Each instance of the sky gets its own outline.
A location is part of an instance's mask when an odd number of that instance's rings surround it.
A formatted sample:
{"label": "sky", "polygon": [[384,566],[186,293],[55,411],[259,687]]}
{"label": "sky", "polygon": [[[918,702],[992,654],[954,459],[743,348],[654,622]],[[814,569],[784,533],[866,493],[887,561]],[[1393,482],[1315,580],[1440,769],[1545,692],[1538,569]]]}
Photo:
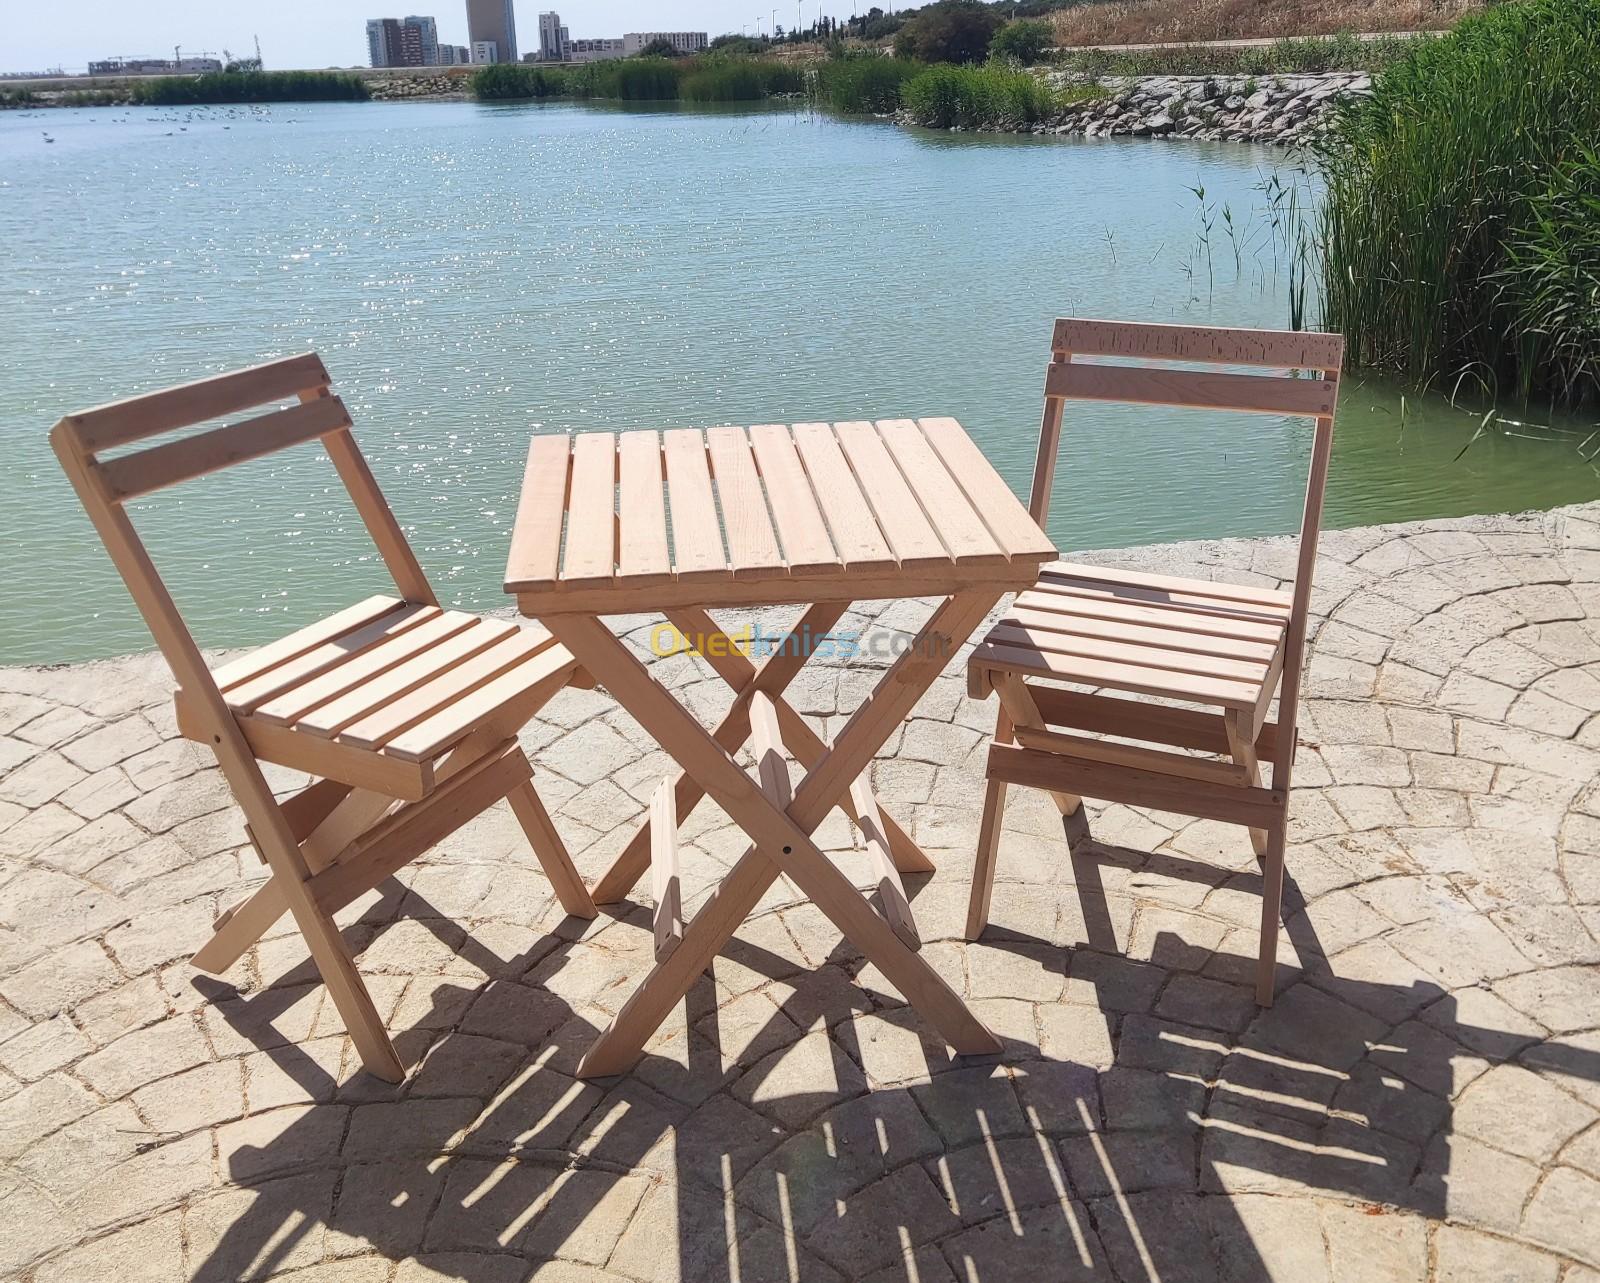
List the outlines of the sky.
{"label": "sky", "polygon": [[[399,17],[414,12],[436,17],[441,42],[466,44],[465,0],[403,0],[414,8],[393,7],[397,0],[149,0],[0,0],[0,72],[40,71],[60,66],[69,72],[82,71],[89,61],[118,56],[170,56],[175,45],[190,53],[232,51],[237,57],[251,53],[257,35],[268,68],[308,68],[366,63],[365,20],[371,17]],[[779,26],[794,26],[796,0],[586,0],[582,4],[550,0],[515,0],[519,53],[537,48],[537,14],[554,6],[574,37],[618,36],[634,30],[705,30],[712,34],[770,28],[775,8]],[[882,0],[801,0],[806,26],[815,20],[820,2],[822,14],[843,18]]]}

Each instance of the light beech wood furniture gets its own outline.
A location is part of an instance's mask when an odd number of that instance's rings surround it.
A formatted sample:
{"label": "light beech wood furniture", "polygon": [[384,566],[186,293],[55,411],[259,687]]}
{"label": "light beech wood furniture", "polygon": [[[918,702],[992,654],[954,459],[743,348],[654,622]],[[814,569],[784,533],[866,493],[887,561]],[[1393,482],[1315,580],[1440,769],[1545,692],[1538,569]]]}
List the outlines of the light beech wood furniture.
{"label": "light beech wood furniture", "polygon": [[[780,874],[788,875],[960,1053],[995,1052],[999,1043],[916,951],[920,945],[900,874],[934,866],[878,804],[866,780],[871,760],[1002,595],[1031,584],[1055,549],[953,418],[551,436],[533,440],[505,579],[522,613],[539,618],[682,768],[656,791],[647,823],[594,888],[602,904],[622,899],[649,867],[655,891],[656,964],[581,1062],[579,1073],[592,1078],[624,1071]],[[941,599],[913,645],[901,653],[830,746],[783,699],[783,691],[854,600],[928,596]],[[663,612],[733,690],[733,706],[709,733],[601,620],[605,614]],[[745,831],[752,845],[691,920],[682,922],[676,827],[707,794]],[[804,604],[800,622],[758,664],[737,649],[709,609]],[[824,854],[810,836],[836,805],[859,824],[875,872],[876,908]],[[758,769],[752,778],[733,756],[752,741]],[[792,788],[787,751],[807,772]]]}
{"label": "light beech wood furniture", "polygon": [[[353,438],[350,419],[318,355],[305,354],[68,415],[51,432],[53,448],[178,681],[176,719],[183,735],[211,747],[247,822],[249,837],[272,874],[265,884],[219,918],[214,936],[192,959],[197,968],[220,975],[286,912],[292,914],[367,1069],[382,1079],[399,1082],[405,1072],[332,916],[494,803],[507,798],[567,912],[593,918],[594,905],[535,790],[515,734],[550,696],[570,682],[587,682],[571,655],[547,634],[441,607]],[[397,594],[374,596],[214,670],[209,669],[129,518],[126,503],[162,488],[311,441],[326,450],[395,582]],[[237,413],[293,401],[240,422],[108,457],[121,447]],[[262,774],[267,761],[316,776],[310,785],[280,803]]]}
{"label": "light beech wood furniture", "polygon": [[[1048,516],[1066,401],[1115,402],[1256,413],[1315,421],[1294,588],[1286,592],[1059,562],[1048,566],[970,656],[968,690],[977,699],[996,692],[1002,705],[988,760],[986,794],[965,934],[975,940],[986,926],[1007,786],[1015,784],[1048,790],[1065,818],[1070,842],[1087,835],[1082,795],[1247,826],[1263,870],[1263,898],[1256,996],[1263,1006],[1273,999],[1291,776],[1307,620],[1343,352],[1341,335],[1067,320],[1056,322],[1029,512],[1042,527]],[[1177,368],[1171,363],[1259,367],[1275,372],[1238,373]],[[1160,703],[1130,700],[1121,693],[1153,697]],[[1261,764],[1270,764],[1270,784],[1263,786]],[[1278,721],[1266,720],[1276,695]]]}

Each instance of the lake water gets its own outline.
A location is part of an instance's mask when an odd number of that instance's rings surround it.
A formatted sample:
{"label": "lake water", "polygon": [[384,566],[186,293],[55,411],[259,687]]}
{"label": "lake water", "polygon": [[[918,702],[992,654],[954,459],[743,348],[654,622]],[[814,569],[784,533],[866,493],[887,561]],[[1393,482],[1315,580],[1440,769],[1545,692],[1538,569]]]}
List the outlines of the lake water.
{"label": "lake water", "polygon": [[[1060,314],[1284,327],[1289,306],[1260,187],[1284,154],[1250,146],[933,135],[789,110],[721,112],[437,103],[160,111],[148,109],[0,113],[0,446],[4,447],[5,574],[0,583],[0,662],[69,660],[146,648],[150,642],[47,447],[47,428],[67,410],[311,347],[321,352],[356,420],[357,435],[444,598],[494,608],[530,432],[950,414],[961,419],[1016,490],[1027,492],[1052,318]],[[329,465],[303,449],[179,488],[136,507],[135,517],[205,645],[255,642],[385,584]],[[1293,423],[1156,411],[1079,411],[1070,417],[1051,530],[1062,549],[1293,530],[1301,497],[1309,433]],[[1488,435],[1457,460],[1478,419],[1437,402],[1402,404],[1392,389],[1348,378],[1327,502],[1330,526],[1553,505],[1600,496],[1571,431]],[[1205,247],[1199,187],[1213,224]]]}

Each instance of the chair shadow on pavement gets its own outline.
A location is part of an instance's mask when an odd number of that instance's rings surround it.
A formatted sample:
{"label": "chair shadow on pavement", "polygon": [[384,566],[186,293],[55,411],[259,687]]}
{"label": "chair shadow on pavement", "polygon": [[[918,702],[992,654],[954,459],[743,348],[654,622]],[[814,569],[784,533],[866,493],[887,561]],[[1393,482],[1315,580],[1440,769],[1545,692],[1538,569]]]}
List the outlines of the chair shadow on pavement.
{"label": "chair shadow on pavement", "polygon": [[[1149,1015],[1170,975],[1198,971],[1212,954],[1160,933],[1151,964],[1123,960],[1106,911],[1099,864],[1135,854],[1086,843],[1072,859],[1089,945],[1052,953],[1091,962],[1048,1018],[1114,1054],[1065,1060],[1041,1050],[1044,1008],[1032,1031],[999,1029],[1006,1047],[998,1057],[956,1058],[896,996],[879,991],[847,945],[814,972],[740,935],[711,968],[784,994],[732,1065],[720,1048],[718,986],[705,975],[688,994],[686,1021],[655,1041],[632,1074],[592,1084],[571,1076],[605,1012],[574,1007],[543,987],[611,934],[648,950],[649,916],[632,905],[583,941],[547,937],[525,955],[502,960],[411,896],[406,906],[489,979],[471,988],[440,979],[429,1015],[397,1039],[404,1060],[422,1063],[399,1088],[360,1075],[343,1084],[270,1027],[312,971],[304,967],[244,1003],[226,1003],[227,1018],[316,1101],[267,1142],[225,1155],[226,1176],[255,1196],[223,1219],[190,1279],[202,1283],[266,1276],[331,1254],[420,1260],[432,1277],[491,1283],[528,1278],[553,1259],[592,1267],[560,1278],[764,1283],[794,1279],[985,1283],[1019,1280],[1242,1280],[1326,1277],[1317,1198],[1343,1205],[1355,1217],[1380,1204],[1438,1219],[1447,1213],[1457,1064],[1510,1060],[1535,1039],[1458,1021],[1454,999],[1432,984],[1377,984],[1329,977],[1291,879],[1284,908],[1298,957],[1322,968],[1314,983],[1284,979],[1274,1008],[1241,1012],[1233,1033]],[[1552,1040],[1538,1049],[1540,1066],[1581,1080],[1600,1081],[1600,1054]],[[975,946],[1047,957],[1050,942],[993,931]],[[1179,860],[1166,869],[1180,877],[1216,878],[1216,869]],[[230,987],[197,980],[218,998]]]}

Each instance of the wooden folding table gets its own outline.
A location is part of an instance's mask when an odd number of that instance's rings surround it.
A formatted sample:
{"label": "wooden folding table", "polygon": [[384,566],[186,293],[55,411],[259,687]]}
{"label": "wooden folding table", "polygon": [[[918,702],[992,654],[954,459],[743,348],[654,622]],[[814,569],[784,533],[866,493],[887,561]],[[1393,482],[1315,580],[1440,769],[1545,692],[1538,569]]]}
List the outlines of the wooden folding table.
{"label": "wooden folding table", "polygon": [[[1002,595],[1031,586],[1055,549],[955,419],[934,418],[535,437],[514,528],[505,586],[522,613],[539,619],[682,768],[656,792],[650,818],[593,890],[601,904],[623,899],[648,868],[655,887],[656,964],[579,1066],[586,1078],[622,1073],[780,874],[788,875],[960,1053],[993,1052],[999,1043],[916,951],[919,942],[899,874],[934,866],[873,798],[866,773],[874,756]],[[904,648],[830,746],[783,699],[784,690],[818,646],[867,645],[872,639],[836,636],[831,632],[854,600],[942,598],[914,642]],[[662,612],[734,690],[733,705],[713,732],[701,725],[600,619],[607,614]],[[752,844],[690,922],[681,923],[677,885],[676,825],[707,794],[748,834]],[[881,912],[822,853],[810,836],[836,805],[859,824],[875,867]],[[708,610],[804,604],[803,617],[759,665],[741,653]],[[751,739],[759,767],[753,779],[732,756]],[[808,771],[792,793],[785,749]]]}

